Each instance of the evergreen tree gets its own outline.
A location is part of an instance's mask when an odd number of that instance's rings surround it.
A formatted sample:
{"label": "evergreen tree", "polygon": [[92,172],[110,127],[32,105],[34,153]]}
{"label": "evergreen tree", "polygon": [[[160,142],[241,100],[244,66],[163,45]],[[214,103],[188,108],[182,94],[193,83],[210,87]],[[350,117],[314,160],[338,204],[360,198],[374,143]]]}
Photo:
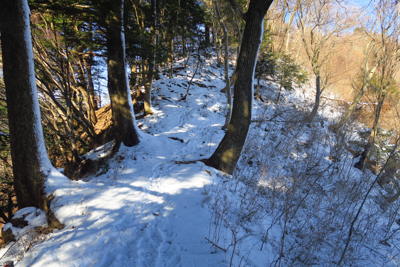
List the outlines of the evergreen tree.
{"label": "evergreen tree", "polygon": [[1,41],[3,61],[3,72],[6,91],[7,104],[13,168],[14,178],[14,184],[19,208],[33,206],[44,210],[60,228],[62,227],[52,214],[49,208],[49,200],[44,193],[44,184],[48,174],[52,168],[45,147],[41,122],[34,70],[34,66],[29,17],[30,13],[27,0],[5,0],[0,2],[0,13]]}

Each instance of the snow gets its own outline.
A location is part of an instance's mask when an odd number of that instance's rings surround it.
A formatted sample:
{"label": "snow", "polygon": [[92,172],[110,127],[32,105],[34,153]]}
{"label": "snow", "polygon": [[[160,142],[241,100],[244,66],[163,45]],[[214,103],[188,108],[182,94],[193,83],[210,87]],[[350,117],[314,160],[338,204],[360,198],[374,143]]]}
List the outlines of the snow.
{"label": "snow", "polygon": [[42,226],[47,226],[47,222],[46,215],[42,210],[34,208],[35,207],[29,207],[17,211],[12,218],[16,219],[21,218],[28,222],[28,226],[23,228],[21,228],[13,227],[11,223],[6,223],[1,231],[5,231],[10,228],[12,232],[15,237],[21,237],[30,231],[34,231],[35,227]]}
{"label": "snow", "polygon": [[[25,246],[29,241],[11,243],[0,251],[1,261],[14,260],[20,266],[198,266],[249,266],[288,265],[291,260],[299,266],[327,266],[338,260],[347,236],[348,222],[351,218],[333,207],[348,204],[348,215],[359,207],[360,197],[349,198],[345,193],[356,187],[360,191],[367,189],[375,177],[368,172],[364,173],[352,167],[354,161],[348,153],[336,153],[337,139],[327,131],[327,126],[339,118],[340,112],[323,102],[315,122],[308,126],[300,120],[312,108],[314,93],[306,88],[283,92],[281,105],[274,104],[278,89],[275,85],[262,82],[261,89],[266,103],[254,101],[254,119],[261,122],[252,124],[241,159],[232,177],[196,161],[211,156],[225,133],[221,129],[225,120],[226,95],[219,91],[225,86],[222,68],[217,68],[214,59],[210,58],[195,78],[186,101],[180,101],[195,70],[195,61],[172,79],[163,76],[153,83],[154,114],[138,121],[142,133],[139,145],[129,148],[122,145],[115,157],[104,164],[96,174],[77,181],[68,180],[56,170],[52,170],[46,184],[46,192],[55,196],[50,208],[65,227],[50,234],[33,236],[28,251]],[[353,261],[354,266],[396,266],[397,252],[377,243],[384,238],[376,234],[365,246],[353,247],[352,255],[359,251],[360,261]],[[357,229],[369,230],[366,218],[376,218],[372,214],[383,214],[370,227],[394,229],[376,203],[381,191],[375,190],[367,204]],[[105,157],[112,146],[110,142],[88,153],[85,157],[92,160]],[[335,229],[344,228],[342,232],[332,231],[321,237],[324,242],[316,244],[313,234],[324,229]],[[37,217],[25,217],[36,222],[34,227],[46,224]],[[398,245],[397,237],[387,242]],[[394,206],[387,212],[398,214]],[[29,214],[36,214],[36,209],[30,208]],[[286,256],[279,257],[281,247]],[[340,175],[333,171],[340,166]],[[19,210],[16,216],[28,213]],[[377,252],[368,252],[367,245]],[[346,138],[360,138],[356,134]],[[337,156],[336,164],[332,159]],[[292,220],[285,220],[290,215]]]}

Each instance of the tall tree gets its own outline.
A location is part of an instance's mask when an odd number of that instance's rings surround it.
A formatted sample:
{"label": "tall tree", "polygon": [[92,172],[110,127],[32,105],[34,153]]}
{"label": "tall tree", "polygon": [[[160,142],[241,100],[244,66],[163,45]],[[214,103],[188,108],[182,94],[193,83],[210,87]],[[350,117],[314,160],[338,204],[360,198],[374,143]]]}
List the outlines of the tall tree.
{"label": "tall tree", "polygon": [[113,116],[114,132],[117,147],[122,143],[126,146],[133,146],[139,143],[138,130],[135,126],[135,118],[133,110],[133,106],[126,74],[125,51],[125,40],[123,22],[124,0],[106,0],[101,7],[102,14],[104,14],[105,20],[107,55],[108,83],[108,88],[111,101],[112,112]]}
{"label": "tall tree", "polygon": [[3,56],[3,70],[6,93],[11,143],[14,183],[19,208],[33,206],[41,209],[49,214],[49,200],[44,193],[44,185],[46,178],[52,167],[49,158],[48,158],[43,136],[36,85],[29,17],[30,12],[27,0],[2,0],[0,4],[1,43]]}
{"label": "tall tree", "polygon": [[[330,130],[337,132],[346,124],[361,99],[371,86],[371,82],[377,72],[386,67],[381,65],[391,66],[390,65],[388,60],[392,58],[398,58],[398,51],[393,51],[393,48],[389,49],[388,45],[392,42],[389,40],[398,38],[399,34],[398,24],[399,20],[397,11],[392,7],[393,3],[385,1],[380,1],[372,8],[368,9],[368,13],[373,13],[371,21],[367,21],[362,28],[354,32],[363,36],[364,36],[366,46],[364,52],[364,60],[359,68],[359,73],[352,85],[353,89],[358,92],[353,101],[339,122],[334,125],[330,126]],[[384,97],[380,99],[384,101]]]}
{"label": "tall tree", "polygon": [[251,121],[253,98],[253,84],[254,74],[259,48],[262,42],[264,18],[273,0],[250,0],[246,14],[242,13],[240,8],[236,4],[234,0],[229,0],[232,6],[242,17],[246,22],[240,51],[237,64],[237,79],[234,88],[234,99],[233,104],[232,117],[226,133],[216,150],[210,158],[203,161],[208,165],[230,174],[232,174],[239,158],[246,139]]}

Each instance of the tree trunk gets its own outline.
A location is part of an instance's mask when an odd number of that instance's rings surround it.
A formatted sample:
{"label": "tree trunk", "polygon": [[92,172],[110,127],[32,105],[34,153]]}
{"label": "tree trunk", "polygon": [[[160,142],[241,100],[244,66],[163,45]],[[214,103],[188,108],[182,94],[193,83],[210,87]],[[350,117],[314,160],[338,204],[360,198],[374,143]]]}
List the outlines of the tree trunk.
{"label": "tree trunk", "polygon": [[214,20],[212,20],[212,29],[211,27],[212,33],[212,44],[215,44],[216,42],[216,38],[215,38],[216,36],[216,32],[217,34],[218,30],[217,28]]}
{"label": "tree trunk", "polygon": [[[71,91],[70,74],[69,52],[68,51],[69,49],[66,42],[66,38],[64,38],[65,43],[66,55],[66,76],[64,79],[64,96],[66,101],[67,107],[67,113],[68,129],[70,133],[71,148],[72,154],[72,166],[73,168],[77,166],[81,160],[78,153],[75,135],[75,130],[72,111],[72,100],[73,92]],[[63,77],[64,75],[64,71],[62,67]],[[63,67],[63,63],[62,61],[62,65]]]}
{"label": "tree trunk", "polygon": [[355,165],[356,168],[361,169],[363,168],[365,163],[366,159],[370,157],[370,153],[374,144],[376,135],[377,133],[377,129],[379,122],[381,111],[384,101],[386,97],[386,92],[383,92],[379,95],[377,108],[376,110],[375,117],[372,129],[367,143],[364,148],[364,150],[361,155],[360,160]]}
{"label": "tree trunk", "polygon": [[132,64],[131,68],[131,72],[130,76],[129,83],[130,90],[134,90],[135,88],[135,86],[137,82],[137,72],[136,68],[137,68],[136,62],[135,60]]}
{"label": "tree trunk", "polygon": [[219,21],[224,33],[224,37],[225,45],[224,44],[225,51],[224,60],[225,72],[225,76],[226,86],[224,90],[225,90],[227,97],[227,109],[226,120],[224,126],[221,128],[224,130],[228,128],[232,114],[232,104],[231,89],[228,70],[229,72],[229,54],[228,47],[229,49],[228,42],[228,32],[226,27],[222,19],[219,9],[218,1],[215,1],[215,6]]}
{"label": "tree trunk", "polygon": [[186,57],[187,55],[187,49],[186,44],[187,46],[186,42],[187,43],[185,32],[186,34],[186,27],[183,27],[182,32],[182,51],[183,57]]}
{"label": "tree trunk", "polygon": [[144,115],[150,115],[154,113],[151,110],[151,84],[152,76],[154,75],[150,75],[150,68],[147,68],[147,60],[143,60],[142,72],[144,77],[145,77],[144,84],[145,89],[144,98]]}
{"label": "tree trunk", "polygon": [[251,120],[253,95],[253,86],[254,72],[259,48],[262,40],[263,30],[263,23],[265,15],[272,1],[258,0],[251,0],[249,4],[248,12],[244,15],[246,22],[241,49],[238,59],[237,70],[237,80],[234,89],[235,96],[233,106],[232,117],[226,133],[216,150],[210,158],[203,161],[208,165],[230,174],[232,174],[238,161],[247,136]]}
{"label": "tree trunk", "polygon": [[206,24],[205,27],[205,44],[207,47],[210,43],[210,28],[208,24]]}
{"label": "tree trunk", "polygon": [[220,66],[223,58],[222,53],[222,38],[219,36],[218,35],[217,42],[217,65]]}
{"label": "tree trunk", "polygon": [[170,47],[170,58],[171,66],[169,78],[173,78],[173,71],[174,55],[174,36],[172,32],[171,31]]}
{"label": "tree trunk", "polygon": [[155,0],[151,0],[152,17],[151,30],[151,41],[153,49],[152,49],[150,58],[148,60],[148,67],[149,65],[148,73],[146,79],[145,86],[144,107],[144,113],[145,115],[149,115],[153,114],[152,110],[151,109],[151,91],[153,78],[154,74],[155,64],[156,59],[155,56],[156,38],[155,34],[156,18],[156,5]]}
{"label": "tree trunk", "polygon": [[87,66],[88,65],[85,60],[83,55],[83,51],[81,49],[77,51],[80,53],[78,54],[79,62],[78,67],[79,65],[79,78],[80,82],[82,85],[77,86],[78,89],[82,95],[84,103],[85,103],[86,107],[87,118],[89,122],[93,125],[95,125],[97,121],[97,118],[95,113],[95,109],[93,101],[94,95],[94,91],[93,82],[91,76],[91,68],[88,69]]}
{"label": "tree trunk", "polygon": [[89,104],[92,111],[93,109],[92,119],[93,123],[96,123],[97,122],[97,118],[96,117],[95,112],[98,108],[98,104],[95,96],[94,81],[93,83],[92,65],[93,57],[92,53],[89,53],[89,57],[88,59],[84,59],[84,63],[86,70],[86,74],[88,78],[88,89],[89,99],[90,103]]}
{"label": "tree trunk", "polygon": [[14,178],[14,186],[17,198],[19,208],[33,206],[49,212],[48,199],[44,193],[44,184],[47,176],[52,167],[46,151],[46,147],[44,142],[35,77],[33,55],[29,21],[29,9],[27,0],[1,0],[0,6],[1,41],[3,60],[3,72],[6,91],[12,157]]}
{"label": "tree trunk", "polygon": [[[295,15],[296,14],[300,4],[300,0],[296,0],[296,3],[293,9],[290,13],[289,20],[287,24],[286,33],[287,34],[286,41],[285,50],[287,55],[290,55],[290,51],[289,47],[290,41],[291,32],[290,29],[291,25],[293,22]],[[289,10],[289,7],[288,8]]]}
{"label": "tree trunk", "polygon": [[319,108],[320,100],[321,93],[322,93],[320,81],[320,76],[318,72],[316,75],[316,91],[315,102],[312,110],[310,114],[307,118],[307,122],[310,123],[312,122],[317,114]]}
{"label": "tree trunk", "polygon": [[276,102],[275,100],[275,104],[279,104],[281,94],[282,86],[281,84],[279,87],[279,89],[278,96]]}
{"label": "tree trunk", "polygon": [[123,8],[123,0],[116,1],[110,1],[110,9],[107,15],[106,41],[107,49],[108,84],[108,88],[110,97],[113,117],[114,132],[117,148],[121,142],[128,147],[136,145],[139,143],[138,133],[134,125],[135,121],[132,102],[126,76],[125,55],[125,43],[123,29],[123,22],[122,18]]}

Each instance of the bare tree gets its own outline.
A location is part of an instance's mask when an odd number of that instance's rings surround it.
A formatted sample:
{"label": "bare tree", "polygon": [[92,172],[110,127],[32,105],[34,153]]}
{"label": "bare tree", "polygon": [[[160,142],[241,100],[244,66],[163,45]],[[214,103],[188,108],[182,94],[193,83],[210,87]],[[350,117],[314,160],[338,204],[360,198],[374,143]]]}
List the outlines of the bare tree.
{"label": "bare tree", "polygon": [[373,21],[364,23],[362,35],[363,35],[365,40],[364,59],[359,67],[358,74],[352,82],[351,85],[354,91],[358,92],[353,101],[339,122],[331,126],[330,125],[330,130],[337,133],[347,122],[351,116],[357,105],[368,90],[372,79],[375,74],[385,61],[385,57],[383,57],[384,51],[383,40],[390,37],[385,35],[389,34],[390,35],[397,34],[393,27],[396,27],[396,16],[392,16],[384,23],[382,15],[378,13],[384,12],[376,7],[374,12]]}
{"label": "bare tree", "polygon": [[[350,106],[348,108],[343,116],[338,123],[334,124],[329,127],[331,131],[337,133],[347,122],[350,118],[353,112],[364,95],[367,91],[372,78],[375,73],[380,65],[380,61],[376,59],[377,52],[376,49],[380,50],[380,47],[372,40],[366,40],[366,46],[364,54],[364,58],[363,63],[360,67],[359,72],[351,83],[351,85],[354,91],[358,92]],[[371,56],[374,51],[375,55]]]}
{"label": "bare tree", "polygon": [[323,68],[331,56],[342,32],[349,27],[347,17],[347,13],[338,1],[330,0],[316,1],[318,0],[308,0],[310,1],[301,2],[297,11],[297,22],[301,35],[305,51],[313,73],[315,75],[316,89],[315,102],[312,110],[307,119],[308,122],[312,122],[317,114],[322,93],[329,85],[330,81],[330,77],[329,73],[323,73]]}
{"label": "bare tree", "polygon": [[393,2],[388,0],[381,0],[375,4],[376,13],[379,23],[379,35],[373,38],[379,38],[379,44],[381,48],[378,54],[378,60],[380,63],[376,73],[374,83],[369,82],[368,86],[373,89],[377,96],[378,103],[375,110],[375,116],[373,126],[367,143],[364,147],[364,150],[359,161],[355,166],[356,167],[362,169],[366,160],[370,156],[371,150],[374,144],[376,136],[382,108],[385,100],[388,94],[395,89],[395,76],[399,69],[400,49],[398,45],[398,40],[400,36],[400,30],[398,26],[400,21],[398,11]]}

